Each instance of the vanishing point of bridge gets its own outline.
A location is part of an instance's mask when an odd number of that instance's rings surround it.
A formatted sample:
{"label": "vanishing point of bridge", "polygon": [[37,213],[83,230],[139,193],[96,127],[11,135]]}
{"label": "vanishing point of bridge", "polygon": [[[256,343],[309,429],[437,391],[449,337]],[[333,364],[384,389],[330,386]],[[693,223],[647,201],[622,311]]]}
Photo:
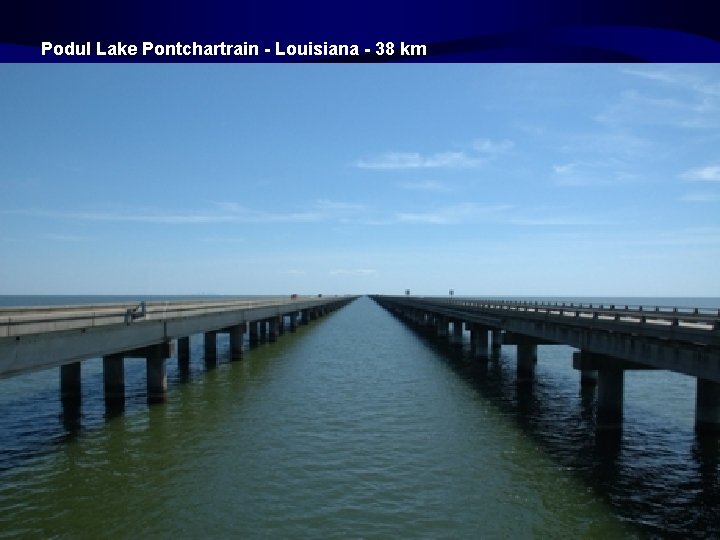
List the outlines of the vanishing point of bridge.
{"label": "vanishing point of bridge", "polygon": [[[373,296],[374,301],[410,322],[462,344],[464,329],[470,331],[472,352],[480,359],[496,356],[503,345],[516,345],[518,382],[533,381],[538,345],[563,344],[578,349],[571,359],[583,385],[597,385],[598,427],[620,427],[622,420],[625,370],[666,369],[697,378],[695,425],[698,431],[720,431],[720,314],[717,310],[529,302],[400,296]],[[180,371],[189,371],[190,335],[203,335],[205,364],[211,366],[217,362],[217,333],[229,333],[230,358],[241,359],[245,333],[251,346],[263,341],[275,341],[286,328],[292,329],[351,302],[357,296],[307,297],[283,299],[159,302],[138,305],[110,304],[45,307],[0,308],[0,378],[57,366],[60,371],[60,388],[64,403],[79,403],[81,391],[81,360],[102,357],[105,397],[108,404],[124,403],[124,359],[137,357],[146,359],[148,401],[164,401],[167,392],[166,359],[176,356]]]}
{"label": "vanishing point of bridge", "polygon": [[442,336],[449,336],[455,344],[462,345],[463,327],[470,332],[472,353],[479,358],[497,357],[503,345],[516,345],[517,377],[519,382],[533,381],[538,346],[548,344],[564,344],[579,349],[572,356],[573,367],[580,371],[581,385],[597,385],[597,418],[599,427],[619,427],[622,421],[623,407],[624,371],[655,369],[668,370],[696,377],[695,423],[697,431],[720,431],[720,312],[716,309],[646,307],[548,302],[533,302],[452,298],[397,296],[372,296],[377,303],[411,323]]}

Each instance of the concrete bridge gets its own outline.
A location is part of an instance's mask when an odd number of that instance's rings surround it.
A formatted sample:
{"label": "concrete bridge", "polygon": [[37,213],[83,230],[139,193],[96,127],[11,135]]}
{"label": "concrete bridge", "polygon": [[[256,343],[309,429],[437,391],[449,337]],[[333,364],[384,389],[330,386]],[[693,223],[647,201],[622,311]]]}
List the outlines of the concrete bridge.
{"label": "concrete bridge", "polygon": [[61,395],[64,403],[79,403],[81,391],[81,360],[103,357],[105,399],[107,404],[124,402],[124,358],[137,357],[146,359],[148,401],[165,401],[167,387],[165,360],[176,353],[180,370],[189,370],[190,335],[202,334],[204,339],[204,357],[206,364],[211,365],[217,362],[216,337],[218,333],[229,333],[231,358],[238,359],[242,356],[244,335],[247,331],[250,346],[266,340],[274,342],[287,327],[292,330],[348,303],[357,297],[352,296],[330,297],[294,297],[286,299],[157,302],[133,304],[110,304],[12,308],[0,308],[0,379],[32,371],[59,367]]}
{"label": "concrete bridge", "polygon": [[463,327],[470,332],[472,353],[479,358],[488,358],[488,353],[498,355],[502,345],[517,345],[517,381],[533,381],[538,347],[545,344],[564,344],[579,349],[572,356],[573,367],[579,371],[582,385],[597,385],[598,427],[620,428],[623,411],[624,371],[643,369],[669,370],[697,377],[695,423],[697,431],[720,431],[720,311],[695,308],[666,308],[642,306],[531,302],[453,298],[397,296],[371,296],[377,303],[411,323],[451,339],[455,344],[462,345]]}

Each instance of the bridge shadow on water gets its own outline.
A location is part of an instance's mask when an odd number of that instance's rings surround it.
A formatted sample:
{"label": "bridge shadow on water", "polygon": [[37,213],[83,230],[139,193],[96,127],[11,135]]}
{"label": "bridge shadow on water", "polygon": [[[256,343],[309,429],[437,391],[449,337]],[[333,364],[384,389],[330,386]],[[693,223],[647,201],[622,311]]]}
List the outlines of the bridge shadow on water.
{"label": "bridge shadow on water", "polygon": [[[654,538],[697,538],[720,537],[720,436],[715,434],[684,434],[675,447],[653,448],[656,439],[638,428],[600,429],[597,424],[596,387],[580,386],[579,375],[574,389],[569,389],[566,381],[544,380],[539,373],[532,379],[518,379],[515,367],[515,355],[507,350],[475,359],[466,341],[461,347],[452,344],[449,339],[403,322],[423,343],[446,361],[448,366],[486,402],[514,421],[515,425],[561,468],[570,471],[593,492],[607,501],[621,519],[634,525],[639,535]],[[672,430],[662,435],[672,440]],[[565,382],[560,389],[559,382]]]}
{"label": "bridge shadow on water", "polygon": [[[27,467],[94,430],[103,428],[110,423],[123,421],[138,412],[145,414],[153,407],[167,407],[166,401],[153,402],[147,398],[145,362],[140,359],[128,359],[125,363],[125,394],[117,399],[105,400],[101,366],[101,358],[83,361],[81,400],[63,399],[60,394],[57,369],[44,370],[16,378],[0,380],[0,390],[6,389],[0,407],[7,414],[0,424],[0,473]],[[219,335],[217,345],[217,359],[212,362],[206,362],[203,349],[203,340],[197,336],[192,339],[190,363],[183,367],[174,356],[166,360],[168,393],[168,400],[176,398],[175,394],[184,387],[201,381],[210,382],[218,377],[218,372],[231,367],[251,374],[267,368],[271,359],[276,358],[310,327],[301,326],[295,331],[287,330],[276,342],[264,341],[251,345],[246,337],[243,345],[244,353],[241,359],[231,359],[228,335]],[[209,388],[211,384],[198,384],[199,388]],[[22,390],[14,391],[19,386]]]}

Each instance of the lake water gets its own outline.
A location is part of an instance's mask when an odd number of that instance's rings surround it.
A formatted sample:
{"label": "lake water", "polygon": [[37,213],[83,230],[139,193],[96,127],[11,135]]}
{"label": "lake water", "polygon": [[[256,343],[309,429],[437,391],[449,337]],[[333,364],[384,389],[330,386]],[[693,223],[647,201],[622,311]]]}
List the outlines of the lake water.
{"label": "lake water", "polygon": [[[190,377],[181,377],[174,359],[168,360],[168,403],[149,406],[146,401],[144,361],[127,360],[125,413],[106,416],[102,388],[102,362],[98,359],[83,362],[83,399],[79,416],[62,412],[56,369],[0,381],[0,537],[75,537],[402,538],[569,538],[719,537],[720,533],[720,450],[717,437],[697,438],[693,429],[695,380],[667,372],[627,372],[623,434],[595,431],[593,391],[581,391],[578,373],[571,369],[571,347],[539,346],[535,382],[528,385],[515,380],[514,347],[504,347],[498,360],[479,360],[441,340],[416,332],[365,297],[274,342],[248,350],[241,361],[228,362],[228,342],[219,340],[220,363],[213,369],[205,369],[201,337],[193,338]],[[677,301],[669,303],[712,307],[718,299]]]}

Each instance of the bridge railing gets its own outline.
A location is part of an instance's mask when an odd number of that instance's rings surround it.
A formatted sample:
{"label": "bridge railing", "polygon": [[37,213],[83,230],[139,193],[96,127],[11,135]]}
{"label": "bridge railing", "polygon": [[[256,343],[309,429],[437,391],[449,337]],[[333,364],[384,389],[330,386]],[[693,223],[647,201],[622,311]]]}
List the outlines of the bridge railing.
{"label": "bridge railing", "polygon": [[623,304],[619,306],[615,304],[604,304],[565,302],[521,301],[494,299],[474,299],[427,297],[414,297],[422,302],[445,306],[461,307],[494,311],[499,313],[513,311],[549,317],[573,317],[603,321],[610,321],[634,324],[651,325],[679,326],[701,330],[720,331],[720,309],[708,308],[668,306],[650,306]]}
{"label": "bridge railing", "polygon": [[138,307],[138,303],[121,303],[89,305],[22,307],[0,308],[0,337],[11,337],[40,332],[47,332],[78,329],[115,324],[131,324],[133,320],[161,320],[256,308],[298,304],[310,302],[317,304],[325,303],[335,297],[319,298],[315,296],[303,296],[290,299],[278,298],[229,301],[199,301],[195,302],[179,301],[147,302],[142,316],[128,317],[129,313]]}

